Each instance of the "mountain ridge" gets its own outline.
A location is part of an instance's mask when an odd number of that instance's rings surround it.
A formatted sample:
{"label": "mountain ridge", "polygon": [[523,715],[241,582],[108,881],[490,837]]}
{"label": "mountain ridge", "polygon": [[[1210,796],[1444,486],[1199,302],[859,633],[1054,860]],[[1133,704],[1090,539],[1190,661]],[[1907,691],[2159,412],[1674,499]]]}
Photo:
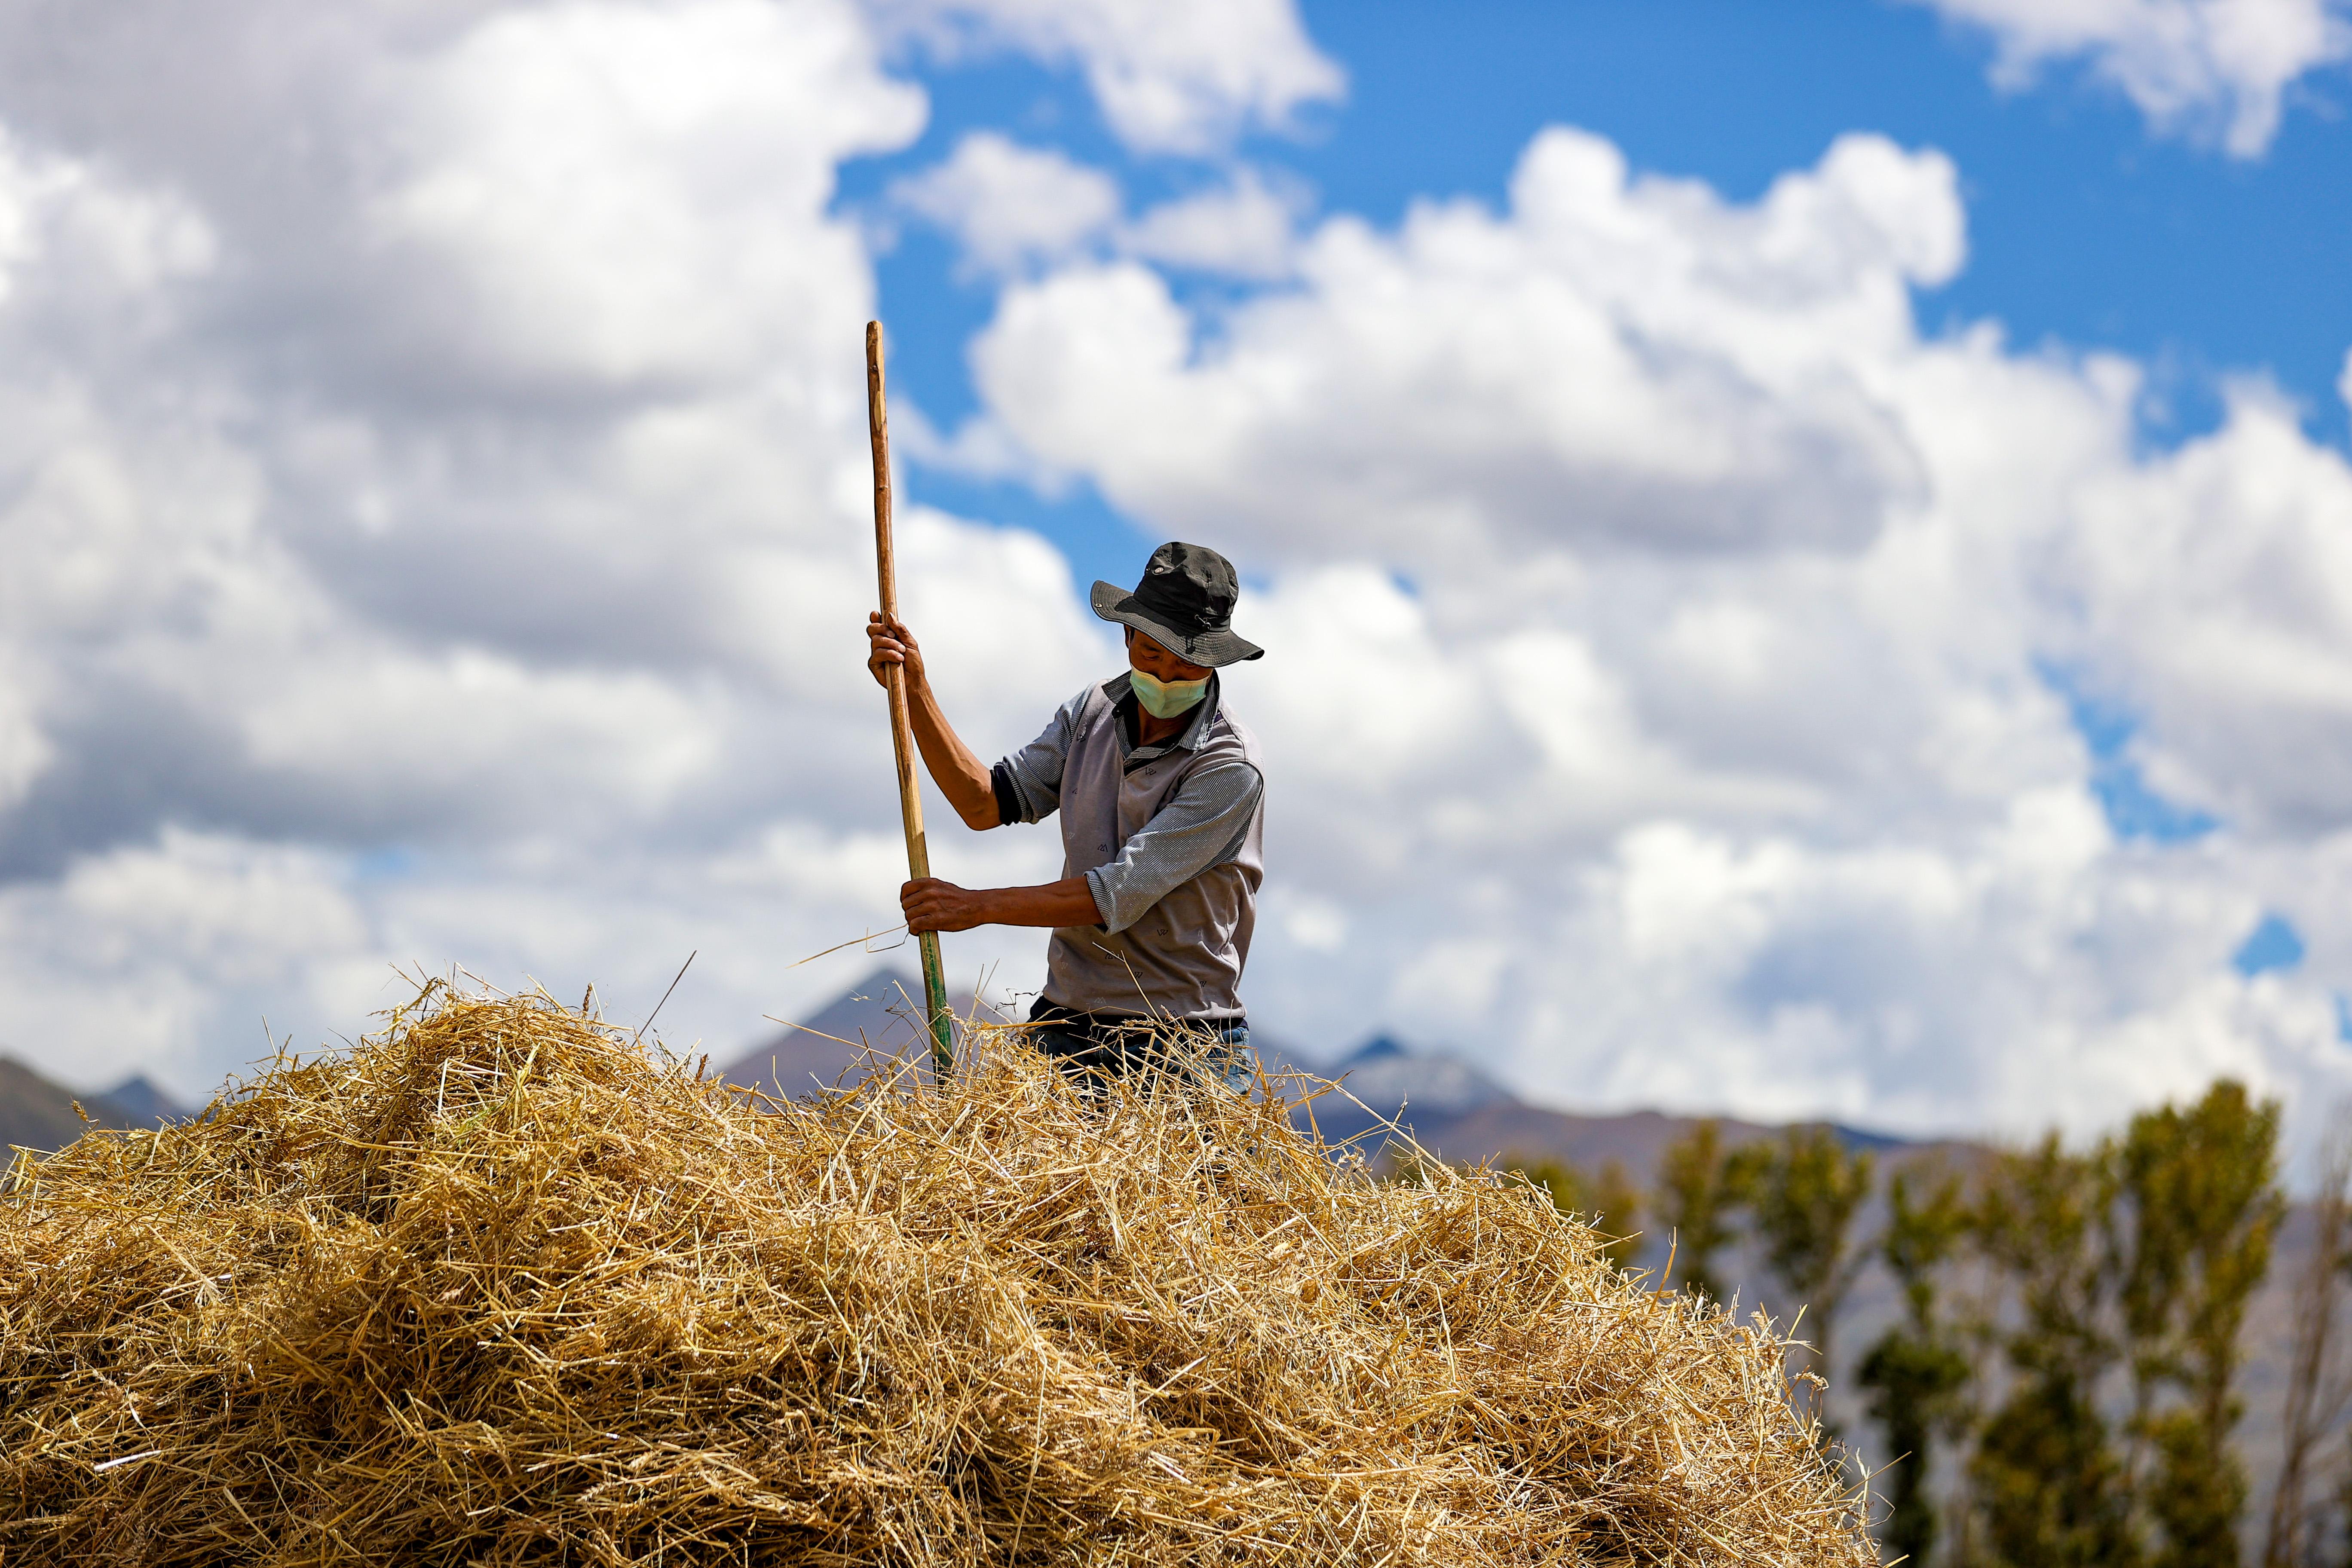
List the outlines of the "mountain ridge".
{"label": "mountain ridge", "polygon": [[76,1093],[11,1056],[0,1055],[0,1148],[24,1147],[49,1152],[80,1137],[88,1127],[132,1128],[184,1119],[192,1114],[142,1075],[137,1075],[103,1093]]}
{"label": "mountain ridge", "polygon": [[[1715,1120],[1727,1143],[1736,1145],[1774,1134],[1778,1128],[1737,1118],[1681,1115],[1654,1110],[1605,1113],[1575,1112],[1529,1102],[1458,1050],[1416,1047],[1391,1030],[1380,1030],[1332,1060],[1268,1033],[1255,1031],[1253,1045],[1269,1079],[1306,1077],[1337,1084],[1293,1116],[1303,1131],[1311,1126],[1328,1143],[1357,1143],[1368,1156],[1377,1155],[1391,1126],[1433,1154],[1453,1160],[1558,1159],[1592,1171],[1613,1160],[1647,1183],[1667,1144],[1702,1121]],[[864,1054],[921,1059],[929,1053],[919,1036],[920,984],[915,978],[887,965],[878,967],[823,1006],[746,1051],[721,1071],[728,1081],[793,1098],[847,1082]],[[1911,1147],[1911,1139],[1831,1123],[1847,1146],[1885,1151]],[[950,998],[957,1016],[1012,1016],[965,992]]]}

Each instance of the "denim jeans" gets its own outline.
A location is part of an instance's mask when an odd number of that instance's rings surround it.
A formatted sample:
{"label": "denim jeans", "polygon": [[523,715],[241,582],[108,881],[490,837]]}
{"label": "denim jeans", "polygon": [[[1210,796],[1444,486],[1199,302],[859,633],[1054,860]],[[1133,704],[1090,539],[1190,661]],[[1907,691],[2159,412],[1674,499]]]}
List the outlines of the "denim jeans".
{"label": "denim jeans", "polygon": [[1131,1022],[1083,1024],[1069,1018],[1044,1022],[1030,1034],[1032,1043],[1079,1083],[1099,1088],[1114,1079],[1132,1079],[1143,1088],[1164,1077],[1196,1084],[1220,1084],[1235,1093],[1246,1093],[1255,1080],[1255,1064],[1246,1024],[1220,1027],[1160,1024],[1141,1017]]}

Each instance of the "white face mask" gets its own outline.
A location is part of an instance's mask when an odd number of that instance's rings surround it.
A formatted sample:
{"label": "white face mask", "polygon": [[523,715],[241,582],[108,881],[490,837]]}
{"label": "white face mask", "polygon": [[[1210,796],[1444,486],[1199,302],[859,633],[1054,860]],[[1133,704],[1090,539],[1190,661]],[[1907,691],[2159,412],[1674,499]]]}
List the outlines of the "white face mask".
{"label": "white face mask", "polygon": [[1190,710],[1202,700],[1211,678],[1184,681],[1163,682],[1139,669],[1129,669],[1130,685],[1141,708],[1153,717],[1164,720],[1172,719]]}

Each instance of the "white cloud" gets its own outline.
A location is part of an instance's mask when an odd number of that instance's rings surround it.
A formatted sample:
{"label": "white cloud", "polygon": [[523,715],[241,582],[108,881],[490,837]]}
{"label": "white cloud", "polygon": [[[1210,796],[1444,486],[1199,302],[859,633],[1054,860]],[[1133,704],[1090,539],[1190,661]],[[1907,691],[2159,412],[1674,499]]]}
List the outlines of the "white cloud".
{"label": "white cloud", "polygon": [[827,337],[805,305],[860,289],[866,260],[852,231],[822,217],[841,158],[905,145],[925,119],[920,93],[878,75],[872,42],[852,15],[835,5],[699,0],[678,7],[578,3],[492,16],[422,70],[396,121],[407,169],[372,205],[378,237],[404,258],[414,246],[443,286],[457,285],[463,303],[433,352],[496,354],[496,369],[599,383],[745,378],[777,356],[820,353]]}
{"label": "white cloud", "polygon": [[[1115,251],[1163,264],[1262,282],[1286,277],[1295,264],[1297,223],[1308,204],[1304,192],[1246,165],[1232,170],[1223,183],[1156,205],[1130,222],[1122,222],[1123,194],[1112,177],[1054,150],[1026,147],[996,132],[982,130],[966,134],[944,162],[892,184],[889,205],[944,229],[957,240],[966,272],[1013,276],[1034,271],[1038,264]],[[963,467],[973,468],[977,454],[963,454]]]}
{"label": "white cloud", "polygon": [[130,189],[79,161],[31,152],[0,128],[0,308],[20,314],[62,312],[71,298],[68,286],[122,301],[165,281],[203,269],[215,258],[214,237],[199,216],[184,204],[157,193]]}
{"label": "white cloud", "polygon": [[357,1014],[328,1015],[312,992],[325,969],[364,947],[364,921],[324,858],[299,849],[168,829],[156,843],[89,858],[55,880],[16,881],[0,887],[0,989],[7,998],[6,1044],[11,1050],[78,1086],[103,1086],[134,1071],[158,1069],[188,1094],[210,1089],[215,1073],[185,1070],[194,1059],[223,1066],[227,1052],[246,1060],[267,1053],[262,1017],[305,1031],[298,1044],[313,1048],[332,1037],[322,1030],[352,1027]]}
{"label": "white cloud", "polygon": [[944,163],[892,184],[893,202],[953,233],[970,263],[991,271],[1015,271],[1031,261],[1063,256],[1104,235],[1120,212],[1120,193],[1110,176],[1078,164],[1060,153],[1026,148],[992,131],[968,133]]}
{"label": "white cloud", "polygon": [[1110,128],[1131,147],[1144,152],[1201,153],[1223,147],[1247,126],[1286,129],[1306,106],[1336,100],[1345,89],[1344,72],[1307,37],[1292,0],[1196,0],[1179,5],[1147,0],[868,0],[869,9],[887,29],[922,37],[948,51],[1009,47],[1080,68]]}
{"label": "white cloud", "polygon": [[1244,166],[1234,172],[1225,184],[1158,205],[1143,213],[1121,233],[1123,249],[1147,260],[1256,280],[1276,280],[1289,275],[1296,262],[1296,227],[1308,204],[1303,191],[1283,185],[1257,169]]}
{"label": "white cloud", "polygon": [[1564,530],[1591,542],[1742,550],[1759,532],[1789,543],[1853,547],[1881,526],[1885,496],[1917,490],[1917,456],[1862,377],[1911,331],[1906,284],[1948,277],[1962,251],[1950,163],[1935,153],[1903,155],[1875,138],[1844,138],[1816,172],[1784,178],[1758,207],[1734,210],[1689,183],[1628,179],[1613,147],[1580,132],[1548,131],[1529,148],[1513,182],[1513,215],[1502,219],[1467,204],[1418,206],[1392,239],[1344,217],[1324,225],[1299,260],[1307,297],[1276,294],[1240,307],[1195,364],[1193,330],[1158,276],[1133,263],[1084,268],[1012,291],[972,357],[990,405],[1011,431],[1052,465],[1091,468],[1115,500],[1180,530],[1264,525],[1273,540],[1349,538],[1404,554],[1508,552],[1519,541]]}
{"label": "white cloud", "polygon": [[2253,157],[2266,151],[2277,132],[2285,91],[2304,75],[2352,56],[2352,26],[2329,0],[1919,0],[1952,19],[1989,30],[1996,40],[1995,80],[2007,89],[2021,89],[2052,62],[2086,58],[2095,72],[2122,90],[2160,132],[2189,133],[2219,142],[2233,157]]}
{"label": "white cloud", "polygon": [[2222,430],[2169,457],[2102,475],[2079,499],[2080,527],[2066,539],[2058,581],[2074,591],[2069,651],[2151,722],[2150,762],[2180,794],[2250,829],[2301,838],[2352,821],[2352,472],[2339,454],[2304,437],[2294,411],[2275,395],[2250,386],[2240,390]]}

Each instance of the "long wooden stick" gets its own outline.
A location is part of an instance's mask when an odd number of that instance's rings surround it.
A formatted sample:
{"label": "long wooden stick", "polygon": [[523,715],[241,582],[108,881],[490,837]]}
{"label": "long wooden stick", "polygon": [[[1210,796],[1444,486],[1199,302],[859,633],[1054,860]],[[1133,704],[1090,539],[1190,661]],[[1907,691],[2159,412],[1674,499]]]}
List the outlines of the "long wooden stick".
{"label": "long wooden stick", "polygon": [[[875,521],[880,611],[887,623],[898,617],[891,522],[891,490],[880,322],[869,321],[866,334],[869,419],[875,491]],[[884,672],[892,727],[897,776],[910,879],[919,880],[930,876],[915,763],[915,754],[903,666],[885,665]],[[938,932],[923,932],[918,937],[925,995],[925,1015],[931,1041],[935,1080],[943,1084],[952,1071],[952,1015],[948,1004]]]}

